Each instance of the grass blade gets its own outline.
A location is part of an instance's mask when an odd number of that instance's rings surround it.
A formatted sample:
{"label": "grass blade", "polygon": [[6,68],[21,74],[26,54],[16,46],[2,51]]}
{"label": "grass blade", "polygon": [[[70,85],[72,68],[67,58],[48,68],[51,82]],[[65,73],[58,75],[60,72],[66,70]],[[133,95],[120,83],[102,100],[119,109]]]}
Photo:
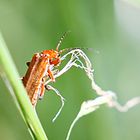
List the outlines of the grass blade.
{"label": "grass blade", "polygon": [[26,123],[30,133],[31,134],[33,139],[38,140],[48,140],[48,139],[44,131],[37,115],[35,110],[33,108],[30,102],[26,92],[23,86],[16,68],[14,63],[12,59],[4,41],[1,34],[0,35],[0,75],[4,81],[7,87],[12,95],[13,99],[17,106],[19,111],[23,118],[25,122]]}

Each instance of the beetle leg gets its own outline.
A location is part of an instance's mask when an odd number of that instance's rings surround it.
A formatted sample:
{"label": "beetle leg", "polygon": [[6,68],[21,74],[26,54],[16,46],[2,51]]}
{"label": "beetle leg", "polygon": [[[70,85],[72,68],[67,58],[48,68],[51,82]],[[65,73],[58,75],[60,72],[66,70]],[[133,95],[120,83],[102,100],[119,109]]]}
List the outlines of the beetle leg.
{"label": "beetle leg", "polygon": [[46,77],[42,78],[42,83],[40,88],[41,88],[40,92],[38,96],[38,97],[40,101],[43,97],[45,92],[45,85],[44,85]]}
{"label": "beetle leg", "polygon": [[45,92],[45,87],[43,82],[41,85],[41,89],[39,95],[38,94],[38,98],[40,101],[43,97]]}
{"label": "beetle leg", "polygon": [[50,69],[48,69],[47,73],[48,71],[48,75],[52,81],[52,82],[56,82],[55,81],[54,75]]}

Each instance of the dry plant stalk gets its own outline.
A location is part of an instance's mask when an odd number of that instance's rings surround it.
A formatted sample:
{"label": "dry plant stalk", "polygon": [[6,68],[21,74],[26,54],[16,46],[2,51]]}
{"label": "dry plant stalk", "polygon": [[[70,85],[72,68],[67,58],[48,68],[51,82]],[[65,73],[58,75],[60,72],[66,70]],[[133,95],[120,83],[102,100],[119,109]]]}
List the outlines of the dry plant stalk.
{"label": "dry plant stalk", "polygon": [[[99,108],[101,104],[107,104],[109,108],[114,108],[121,112],[125,112],[129,110],[131,108],[140,103],[140,97],[137,97],[133,98],[126,102],[126,104],[122,106],[119,103],[117,100],[117,95],[113,91],[107,90],[108,91],[103,90],[100,86],[97,85],[95,81],[93,71],[94,73],[94,69],[93,69],[90,61],[84,52],[80,49],[73,49],[63,56],[61,57],[61,61],[65,59],[69,56],[70,56],[70,58],[66,65],[65,64],[64,68],[54,75],[54,78],[56,78],[60,76],[66,72],[73,66],[83,69],[86,73],[86,74],[91,81],[91,86],[94,91],[96,91],[97,97],[94,99],[89,100],[82,103],[81,108],[78,114],[75,119],[72,123],[69,130],[67,135],[66,140],[68,140],[73,127],[79,118],[92,112]],[[62,102],[62,106],[58,113],[57,114],[54,119],[56,119],[60,112],[64,104],[64,102]],[[47,84],[51,82],[51,80],[49,80],[45,83]]]}

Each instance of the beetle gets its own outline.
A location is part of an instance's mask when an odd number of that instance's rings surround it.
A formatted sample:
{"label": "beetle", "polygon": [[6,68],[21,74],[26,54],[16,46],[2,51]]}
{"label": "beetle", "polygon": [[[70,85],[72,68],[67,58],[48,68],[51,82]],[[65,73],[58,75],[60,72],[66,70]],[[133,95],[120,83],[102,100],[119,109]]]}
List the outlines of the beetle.
{"label": "beetle", "polygon": [[22,79],[23,84],[27,92],[31,102],[34,107],[36,106],[38,99],[42,99],[43,95],[44,95],[45,89],[48,90],[49,90],[49,88],[46,84],[45,86],[45,81],[49,78],[50,78],[52,82],[56,82],[55,81],[54,75],[55,71],[53,71],[56,65],[57,66],[61,63],[60,54],[62,53],[62,49],[60,52],[59,50],[59,46],[60,48],[61,43],[65,36],[66,36],[67,32],[65,32],[63,36],[61,38],[57,45],[56,50],[45,50],[40,53],[38,53],[34,54],[30,62],[27,62],[28,68],[28,69],[25,75]]}

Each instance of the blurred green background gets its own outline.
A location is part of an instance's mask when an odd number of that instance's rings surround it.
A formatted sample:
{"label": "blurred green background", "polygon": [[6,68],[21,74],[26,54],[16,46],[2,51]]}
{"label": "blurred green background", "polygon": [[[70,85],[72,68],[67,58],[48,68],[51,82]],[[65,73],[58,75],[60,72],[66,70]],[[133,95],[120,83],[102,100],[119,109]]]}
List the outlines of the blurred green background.
{"label": "blurred green background", "polygon": [[[29,61],[34,53],[47,49],[55,49],[57,43],[64,32],[70,30],[72,31],[63,42],[61,48],[76,47],[94,48],[90,51],[85,51],[94,66],[95,72],[95,81],[104,89],[110,89],[117,93],[119,101],[123,104],[129,99],[140,94],[140,74],[139,76],[140,68],[140,4],[139,0],[131,1],[133,0],[106,0],[102,1],[96,0],[60,0],[56,1],[52,0],[0,0],[0,29],[20,74],[22,78],[27,69],[26,62]],[[61,114],[54,124],[51,121],[60,106],[60,99],[52,92],[46,93],[44,99],[38,102],[37,109],[38,114],[49,140],[64,140],[70,125],[79,110],[81,103],[84,101],[95,97],[95,92],[91,90],[90,82],[83,71],[79,69],[73,68],[72,69],[57,79],[57,82],[53,84],[63,95],[66,99],[65,106]],[[128,112],[124,113],[120,113],[114,109],[110,109],[103,105],[100,109],[93,113],[80,119],[72,131],[71,140],[140,140],[140,116],[140,106],[136,106]],[[0,140],[31,140],[30,135],[9,93],[1,79],[0,80]]]}

